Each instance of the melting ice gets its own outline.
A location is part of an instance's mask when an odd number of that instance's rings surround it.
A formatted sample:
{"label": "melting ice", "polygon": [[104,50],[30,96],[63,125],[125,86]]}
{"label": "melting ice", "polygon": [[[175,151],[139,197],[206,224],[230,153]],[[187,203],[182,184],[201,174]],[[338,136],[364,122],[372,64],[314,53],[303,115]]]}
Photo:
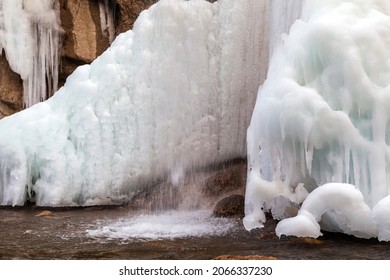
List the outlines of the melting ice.
{"label": "melting ice", "polygon": [[68,78],[65,85],[52,98],[0,121],[0,205],[23,205],[27,199],[34,199],[37,205],[56,206],[73,206],[122,203],[128,200],[141,186],[170,173],[177,174],[190,168],[211,164],[246,155],[246,131],[254,104],[258,87],[264,79],[261,69],[261,61],[268,57],[266,42],[261,36],[266,5],[261,1],[223,0],[212,4],[201,0],[188,1],[162,0],[140,15],[132,31],[120,35],[106,52],[91,64],[80,67]]}
{"label": "melting ice", "polygon": [[[262,226],[265,221],[264,212],[275,207],[275,199],[281,196],[287,197],[293,202],[303,204],[296,217],[281,221],[277,229],[278,235],[290,235],[319,237],[320,227],[368,238],[378,236],[380,240],[390,240],[389,214],[390,172],[389,141],[390,81],[390,2],[381,0],[364,1],[360,0],[348,1],[342,0],[320,1],[306,1],[303,7],[302,17],[292,25],[289,34],[275,50],[271,61],[267,79],[260,90],[248,132],[248,150],[249,170],[247,188],[245,226],[249,229]],[[289,216],[286,210],[283,218]],[[288,208],[286,203],[281,209]]]}

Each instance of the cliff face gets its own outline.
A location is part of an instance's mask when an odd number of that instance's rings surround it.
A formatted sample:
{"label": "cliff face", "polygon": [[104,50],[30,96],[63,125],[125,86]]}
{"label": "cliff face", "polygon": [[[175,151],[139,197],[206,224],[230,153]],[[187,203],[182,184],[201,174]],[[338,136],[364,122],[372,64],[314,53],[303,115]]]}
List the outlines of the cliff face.
{"label": "cliff face", "polygon": [[[59,71],[59,87],[63,85],[67,77],[79,66],[91,62],[107,48],[116,35],[131,29],[140,12],[147,8],[159,0],[59,0],[59,15],[64,32],[62,36],[61,63]],[[6,58],[4,49],[0,59],[0,119],[23,109],[23,82],[20,75],[12,71]]]}

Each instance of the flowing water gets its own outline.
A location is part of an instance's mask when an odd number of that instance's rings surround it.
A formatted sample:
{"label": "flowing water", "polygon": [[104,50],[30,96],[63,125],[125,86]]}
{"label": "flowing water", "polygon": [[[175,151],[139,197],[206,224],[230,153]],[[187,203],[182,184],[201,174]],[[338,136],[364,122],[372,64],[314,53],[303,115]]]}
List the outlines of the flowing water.
{"label": "flowing water", "polygon": [[281,259],[390,259],[390,243],[375,240],[357,239],[345,235],[325,233],[320,239],[277,238],[274,232],[275,222],[269,219],[264,229],[248,232],[243,228],[241,218],[215,218],[208,210],[196,211],[168,212],[153,215],[140,213],[126,207],[57,209],[48,210],[29,206],[20,208],[0,208],[0,259],[141,259],[145,260],[160,259],[213,259],[224,255],[235,256],[249,256],[253,258],[270,257]]}

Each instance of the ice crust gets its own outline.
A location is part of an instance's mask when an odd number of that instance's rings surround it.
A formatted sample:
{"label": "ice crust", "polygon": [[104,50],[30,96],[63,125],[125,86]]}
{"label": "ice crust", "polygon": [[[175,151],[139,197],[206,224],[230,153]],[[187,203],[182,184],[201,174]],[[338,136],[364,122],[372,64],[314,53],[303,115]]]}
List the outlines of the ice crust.
{"label": "ice crust", "polygon": [[171,173],[174,181],[179,181],[176,175],[194,168],[246,156],[246,131],[255,102],[257,89],[264,79],[261,63],[268,60],[267,41],[260,36],[265,25],[264,10],[268,7],[261,1],[222,0],[214,3],[198,0],[191,1],[161,0],[139,16],[132,30],[118,36],[107,51],[91,64],[79,67],[67,80],[65,85],[48,100],[0,121],[0,205],[22,205],[30,199],[43,206],[77,206],[124,203],[143,186]]}
{"label": "ice crust", "polygon": [[[301,18],[292,25],[288,35],[275,48],[270,64],[267,79],[259,91],[257,101],[247,135],[249,170],[246,199],[246,216],[243,224],[249,229],[261,227],[265,220],[264,212],[272,208],[275,197],[282,195],[296,202],[304,202],[297,217],[280,221],[276,234],[317,237],[321,235],[320,228],[334,231],[338,231],[364,238],[377,237],[381,240],[390,240],[389,214],[390,170],[389,144],[390,72],[390,2],[381,0],[341,0],[319,1],[315,0],[304,2]],[[311,194],[305,195],[302,186]]]}

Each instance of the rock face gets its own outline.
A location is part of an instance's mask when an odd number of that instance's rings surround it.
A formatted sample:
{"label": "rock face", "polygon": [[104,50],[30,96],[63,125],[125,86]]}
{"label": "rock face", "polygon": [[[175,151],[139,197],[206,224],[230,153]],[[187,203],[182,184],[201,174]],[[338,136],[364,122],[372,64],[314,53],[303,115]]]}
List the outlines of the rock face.
{"label": "rock face", "polygon": [[[131,29],[140,12],[141,12],[159,0],[59,0],[61,25],[65,32],[62,39],[61,62],[61,67],[59,70],[59,87],[65,83],[67,77],[79,66],[91,62],[108,48],[111,42],[116,35]],[[23,88],[22,81],[19,75],[11,70],[5,56],[4,52],[0,57],[0,119],[23,109]]]}
{"label": "rock face", "polygon": [[0,119],[22,109],[23,89],[22,81],[19,75],[13,72],[10,68],[8,61],[7,62],[4,52],[0,58]]}
{"label": "rock face", "polygon": [[63,54],[64,58],[78,61],[86,63],[90,63],[108,46],[109,42],[107,36],[101,31],[100,22],[99,6],[97,1],[77,0],[61,0],[61,6],[60,14],[62,25],[65,31],[65,35],[63,39]]}
{"label": "rock face", "polygon": [[116,0],[117,3],[115,13],[115,17],[117,25],[116,26],[116,30],[117,34],[124,32],[132,28],[135,21],[140,13],[159,0]]}
{"label": "rock face", "polygon": [[213,211],[215,216],[220,217],[238,217],[243,218],[244,216],[244,211],[245,197],[242,195],[238,194],[234,194],[224,198],[218,202]]}

